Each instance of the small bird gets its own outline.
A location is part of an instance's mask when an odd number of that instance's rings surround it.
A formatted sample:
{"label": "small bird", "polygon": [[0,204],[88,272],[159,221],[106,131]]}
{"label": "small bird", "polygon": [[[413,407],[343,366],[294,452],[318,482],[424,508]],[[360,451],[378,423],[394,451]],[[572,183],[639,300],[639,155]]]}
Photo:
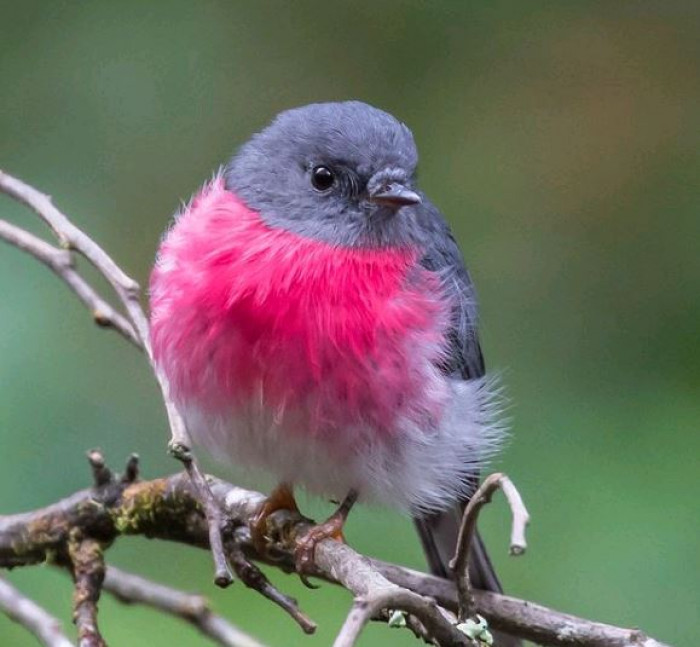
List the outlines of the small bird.
{"label": "small bird", "polygon": [[[252,137],[180,213],[163,239],[150,282],[152,344],[155,361],[164,372],[194,440],[220,459],[271,472],[280,483],[259,511],[256,528],[263,529],[266,516],[280,507],[295,508],[294,486],[343,502],[335,513],[303,540],[298,559],[303,567],[319,538],[340,536],[348,512],[356,500],[383,504],[409,513],[415,520],[432,572],[447,578],[462,509],[478,483],[480,469],[499,446],[505,432],[498,420],[491,381],[486,377],[477,332],[477,308],[474,289],[455,240],[442,215],[416,185],[417,150],[410,129],[388,113],[358,101],[313,104],[280,113],[268,127]],[[501,590],[480,539],[473,546],[472,581],[477,588]]]}

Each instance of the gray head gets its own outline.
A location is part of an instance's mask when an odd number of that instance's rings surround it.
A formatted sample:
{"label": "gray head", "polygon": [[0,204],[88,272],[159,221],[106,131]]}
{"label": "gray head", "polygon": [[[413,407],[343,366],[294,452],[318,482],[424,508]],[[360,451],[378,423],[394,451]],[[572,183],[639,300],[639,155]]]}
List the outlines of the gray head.
{"label": "gray head", "polygon": [[360,102],[313,104],[283,112],[264,130],[256,135],[240,149],[225,169],[226,188],[233,192],[270,225],[343,246],[399,246],[420,242],[420,228],[417,222],[421,197],[414,188],[417,153],[411,130],[387,113]]}

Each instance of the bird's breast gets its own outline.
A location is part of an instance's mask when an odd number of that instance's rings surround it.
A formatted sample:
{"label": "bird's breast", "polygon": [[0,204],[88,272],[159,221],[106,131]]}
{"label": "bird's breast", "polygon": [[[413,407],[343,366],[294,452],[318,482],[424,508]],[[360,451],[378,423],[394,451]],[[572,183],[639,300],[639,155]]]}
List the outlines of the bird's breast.
{"label": "bird's breast", "polygon": [[382,433],[391,434],[399,417],[438,418],[443,403],[439,393],[427,393],[444,350],[449,308],[437,277],[420,266],[417,249],[354,249],[338,247],[268,226],[216,180],[180,215],[161,247],[151,282],[153,356],[167,374],[176,399],[215,411],[249,409],[253,403],[279,423],[317,434],[332,434],[351,427],[367,425]]}

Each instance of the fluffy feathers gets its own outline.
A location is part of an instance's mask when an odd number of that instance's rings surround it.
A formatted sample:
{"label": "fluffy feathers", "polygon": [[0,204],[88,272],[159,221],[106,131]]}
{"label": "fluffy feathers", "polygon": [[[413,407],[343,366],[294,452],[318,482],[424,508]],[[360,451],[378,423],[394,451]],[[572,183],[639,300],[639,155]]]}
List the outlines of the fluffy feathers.
{"label": "fluffy feathers", "polygon": [[361,496],[416,512],[445,508],[467,494],[470,481],[497,444],[500,433],[493,421],[488,385],[482,380],[463,381],[441,370],[452,354],[455,307],[454,276],[421,265],[421,250],[416,244],[381,249],[337,246],[270,225],[225,187],[219,176],[182,212],[163,242],[151,281],[152,337],[155,358],[168,375],[175,399],[184,407],[190,432],[216,455],[269,469],[280,479],[298,483],[318,493],[341,498],[352,488],[358,488]]}

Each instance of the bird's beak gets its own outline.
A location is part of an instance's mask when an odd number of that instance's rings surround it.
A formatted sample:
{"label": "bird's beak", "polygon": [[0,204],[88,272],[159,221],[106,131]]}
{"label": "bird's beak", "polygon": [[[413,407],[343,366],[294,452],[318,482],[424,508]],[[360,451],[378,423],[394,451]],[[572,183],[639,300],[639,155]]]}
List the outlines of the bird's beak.
{"label": "bird's beak", "polygon": [[421,196],[396,181],[388,185],[382,185],[377,189],[370,193],[370,201],[382,205],[397,208],[408,205],[418,204],[422,202]]}

